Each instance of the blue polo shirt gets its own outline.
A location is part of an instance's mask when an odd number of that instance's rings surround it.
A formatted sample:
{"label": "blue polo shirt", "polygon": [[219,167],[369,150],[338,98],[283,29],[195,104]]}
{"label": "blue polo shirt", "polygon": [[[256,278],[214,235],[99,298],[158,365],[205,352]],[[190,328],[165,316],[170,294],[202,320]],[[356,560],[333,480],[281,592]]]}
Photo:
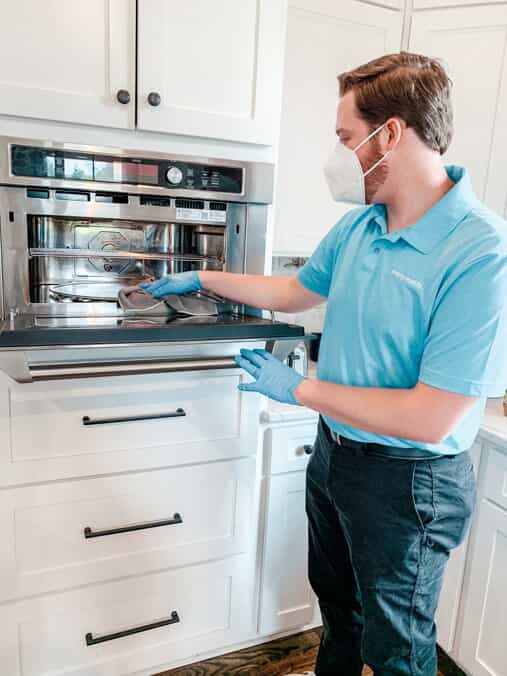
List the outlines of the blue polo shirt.
{"label": "blue polo shirt", "polygon": [[339,434],[360,441],[378,443],[413,451],[399,451],[399,455],[436,454],[454,454],[470,448],[477,433],[487,397],[502,395],[507,383],[507,223],[485,207],[474,194],[468,174],[460,167],[450,166],[445,168],[454,186],[414,224],[404,229],[389,234],[385,206],[378,204],[355,209],[347,213],[326,236],[297,275],[304,288],[328,298],[318,363],[318,379],[359,387],[412,388],[419,381],[443,390],[478,397],[474,405],[449,436],[439,444],[430,444],[380,435],[349,426],[325,416],[326,423]]}

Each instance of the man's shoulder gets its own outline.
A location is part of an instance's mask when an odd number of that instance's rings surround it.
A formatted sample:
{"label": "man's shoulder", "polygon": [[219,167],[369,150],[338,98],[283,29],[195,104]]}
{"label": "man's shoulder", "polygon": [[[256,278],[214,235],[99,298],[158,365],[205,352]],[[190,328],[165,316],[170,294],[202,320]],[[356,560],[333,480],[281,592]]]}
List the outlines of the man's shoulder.
{"label": "man's shoulder", "polygon": [[507,220],[490,209],[480,201],[474,207],[463,220],[456,232],[461,250],[466,251],[475,258],[490,254],[491,256],[507,257]]}

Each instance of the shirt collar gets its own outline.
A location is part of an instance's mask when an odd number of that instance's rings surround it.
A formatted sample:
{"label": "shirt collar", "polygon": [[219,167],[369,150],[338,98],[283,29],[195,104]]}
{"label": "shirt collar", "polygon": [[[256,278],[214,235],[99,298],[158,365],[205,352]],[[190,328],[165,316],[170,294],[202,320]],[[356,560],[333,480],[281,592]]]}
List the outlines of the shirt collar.
{"label": "shirt collar", "polygon": [[377,204],[373,206],[373,214],[375,222],[380,225],[384,238],[394,241],[401,238],[422,253],[426,254],[432,251],[442,240],[446,238],[463,219],[479,202],[473,190],[468,172],[460,167],[451,165],[445,167],[449,178],[454,182],[454,186],[414,224],[408,227],[392,233],[387,233],[387,218],[386,209],[383,204]]}

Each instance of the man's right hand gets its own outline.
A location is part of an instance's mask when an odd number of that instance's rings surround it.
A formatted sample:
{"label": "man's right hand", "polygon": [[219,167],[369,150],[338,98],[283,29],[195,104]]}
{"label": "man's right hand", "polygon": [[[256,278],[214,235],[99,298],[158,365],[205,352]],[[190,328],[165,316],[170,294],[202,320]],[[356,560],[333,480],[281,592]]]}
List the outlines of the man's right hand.
{"label": "man's right hand", "polygon": [[155,298],[160,298],[166,295],[174,294],[177,295],[198,291],[202,289],[201,279],[196,271],[190,271],[188,272],[178,273],[166,276],[152,283],[141,284],[140,287],[147,291]]}

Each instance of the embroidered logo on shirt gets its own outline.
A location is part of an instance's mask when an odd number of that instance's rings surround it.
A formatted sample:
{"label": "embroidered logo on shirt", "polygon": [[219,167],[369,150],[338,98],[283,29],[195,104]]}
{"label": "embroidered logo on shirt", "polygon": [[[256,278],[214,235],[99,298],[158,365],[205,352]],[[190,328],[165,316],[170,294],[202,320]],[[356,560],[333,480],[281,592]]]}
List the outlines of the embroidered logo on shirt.
{"label": "embroidered logo on shirt", "polygon": [[392,268],[391,272],[392,274],[411,286],[419,290],[423,290],[423,286],[420,281],[413,279],[402,273]]}

